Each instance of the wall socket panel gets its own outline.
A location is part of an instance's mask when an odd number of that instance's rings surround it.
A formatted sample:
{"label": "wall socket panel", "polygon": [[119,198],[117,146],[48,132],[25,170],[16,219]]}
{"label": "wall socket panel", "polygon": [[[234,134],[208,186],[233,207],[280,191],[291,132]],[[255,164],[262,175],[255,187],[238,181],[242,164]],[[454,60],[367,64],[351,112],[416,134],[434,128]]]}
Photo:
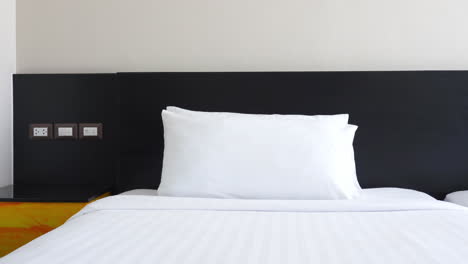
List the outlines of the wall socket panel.
{"label": "wall socket panel", "polygon": [[82,123],[78,124],[74,123],[57,123],[54,125],[50,123],[39,123],[37,124],[29,124],[29,135],[30,139],[35,140],[65,139],[103,139],[103,123]]}
{"label": "wall socket panel", "polygon": [[48,140],[53,138],[53,133],[52,124],[48,123],[42,123],[40,124],[30,124],[29,129],[29,135],[30,139],[37,140]]}

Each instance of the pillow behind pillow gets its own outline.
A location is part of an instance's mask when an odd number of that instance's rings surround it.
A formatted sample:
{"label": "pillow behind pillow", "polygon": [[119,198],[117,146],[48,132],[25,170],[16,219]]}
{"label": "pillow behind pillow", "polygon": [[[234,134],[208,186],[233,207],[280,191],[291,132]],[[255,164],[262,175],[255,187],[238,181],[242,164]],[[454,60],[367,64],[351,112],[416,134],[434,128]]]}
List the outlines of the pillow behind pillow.
{"label": "pillow behind pillow", "polygon": [[331,125],[344,126],[348,124],[349,116],[348,114],[326,115],[290,115],[268,114],[247,114],[241,113],[219,112],[212,112],[194,111],[181,108],[173,106],[167,106],[166,109],[169,112],[177,113],[183,115],[191,117],[206,118],[227,118],[232,117],[255,118],[273,118],[276,120],[280,119],[303,120],[309,120],[320,121],[325,122]]}
{"label": "pillow behind pillow", "polygon": [[463,206],[468,207],[468,191],[457,191],[459,192],[454,192],[447,195],[445,199],[445,201],[457,204]]}
{"label": "pillow behind pillow", "polygon": [[339,137],[341,141],[337,146],[337,155],[341,155],[342,163],[335,165],[340,167],[342,176],[338,177],[339,181],[337,184],[348,194],[347,197],[349,199],[354,198],[360,195],[362,189],[357,178],[354,150],[353,143],[354,139],[358,126],[348,124],[343,128],[339,130]]}
{"label": "pillow behind pillow", "polygon": [[163,111],[165,145],[162,178],[158,192],[160,195],[174,196],[262,199],[348,199],[356,196],[359,191],[349,171],[354,169],[354,157],[352,153],[352,140],[356,127],[338,127],[329,123],[304,117],[288,119],[278,115],[253,115],[257,118],[237,114],[225,115],[221,118],[196,118],[185,115]]}

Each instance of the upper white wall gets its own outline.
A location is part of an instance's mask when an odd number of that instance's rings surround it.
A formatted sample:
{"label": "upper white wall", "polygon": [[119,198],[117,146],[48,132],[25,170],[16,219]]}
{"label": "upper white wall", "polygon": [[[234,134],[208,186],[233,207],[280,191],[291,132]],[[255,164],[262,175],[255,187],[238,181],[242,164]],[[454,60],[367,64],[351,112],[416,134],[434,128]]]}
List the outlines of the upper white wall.
{"label": "upper white wall", "polygon": [[468,69],[468,1],[462,0],[288,0],[101,0],[18,0],[17,35],[17,63],[19,72],[104,72],[127,71],[197,71],[304,70],[381,70]]}
{"label": "upper white wall", "polygon": [[13,180],[12,179],[12,75],[15,71],[16,67],[15,60],[16,55],[15,42],[15,0],[0,0],[0,186],[11,184]]}

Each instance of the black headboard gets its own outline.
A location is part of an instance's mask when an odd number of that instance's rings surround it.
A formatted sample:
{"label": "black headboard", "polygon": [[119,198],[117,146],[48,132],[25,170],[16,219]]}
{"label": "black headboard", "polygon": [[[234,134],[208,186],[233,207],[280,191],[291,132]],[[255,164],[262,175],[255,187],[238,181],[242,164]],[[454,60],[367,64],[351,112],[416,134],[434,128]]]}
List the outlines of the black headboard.
{"label": "black headboard", "polygon": [[[119,171],[119,150],[118,146],[119,138],[119,93],[116,81],[116,74],[15,74],[14,81],[13,101],[14,105],[14,184],[18,185],[37,184],[62,184],[112,186]],[[29,125],[35,123],[104,123],[104,138],[98,141],[88,140],[30,140],[28,131]]]}
{"label": "black headboard", "polygon": [[252,72],[216,73],[118,73],[117,79],[121,89],[121,170],[116,189],[120,191],[136,188],[155,188],[159,185],[163,151],[163,131],[160,113],[168,104],[195,110],[210,111],[225,111],[251,113],[308,114],[325,114],[350,113],[350,122],[359,126],[355,141],[356,162],[359,181],[363,187],[402,187],[420,190],[439,197],[456,190],[468,189],[468,71],[426,71],[422,72]]}

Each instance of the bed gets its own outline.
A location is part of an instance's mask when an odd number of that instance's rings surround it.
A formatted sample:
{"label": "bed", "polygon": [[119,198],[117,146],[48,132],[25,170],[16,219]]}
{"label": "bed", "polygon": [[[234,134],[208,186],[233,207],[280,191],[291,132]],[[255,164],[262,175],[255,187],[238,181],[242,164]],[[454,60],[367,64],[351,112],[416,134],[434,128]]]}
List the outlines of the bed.
{"label": "bed", "polygon": [[465,263],[468,259],[468,210],[459,206],[439,201],[418,192],[399,189],[365,190],[362,198],[351,201],[319,201],[247,200],[200,198],[179,198],[155,196],[152,191],[142,191],[109,197],[91,204],[69,220],[65,225],[39,238],[0,260],[0,263],[18,264],[27,263],[232,263],[422,263]]}
{"label": "bed", "polygon": [[[467,72],[367,72],[317,73],[297,72],[290,73],[117,73],[121,99],[120,173],[116,184],[119,195],[102,199],[87,206],[65,224],[1,259],[0,263],[306,263],[465,263],[468,259],[468,208],[436,200],[455,190],[468,188],[468,162],[468,140],[465,133],[468,129]],[[360,195],[351,199],[269,199],[190,197],[171,197],[152,190],[160,186],[164,152],[167,147],[159,115],[169,104],[205,111],[225,111],[270,114],[321,114],[332,115],[345,112],[350,114],[350,121],[360,126],[354,142],[357,176],[363,189]],[[242,181],[249,186],[249,178]],[[392,186],[401,188],[374,188]]]}

